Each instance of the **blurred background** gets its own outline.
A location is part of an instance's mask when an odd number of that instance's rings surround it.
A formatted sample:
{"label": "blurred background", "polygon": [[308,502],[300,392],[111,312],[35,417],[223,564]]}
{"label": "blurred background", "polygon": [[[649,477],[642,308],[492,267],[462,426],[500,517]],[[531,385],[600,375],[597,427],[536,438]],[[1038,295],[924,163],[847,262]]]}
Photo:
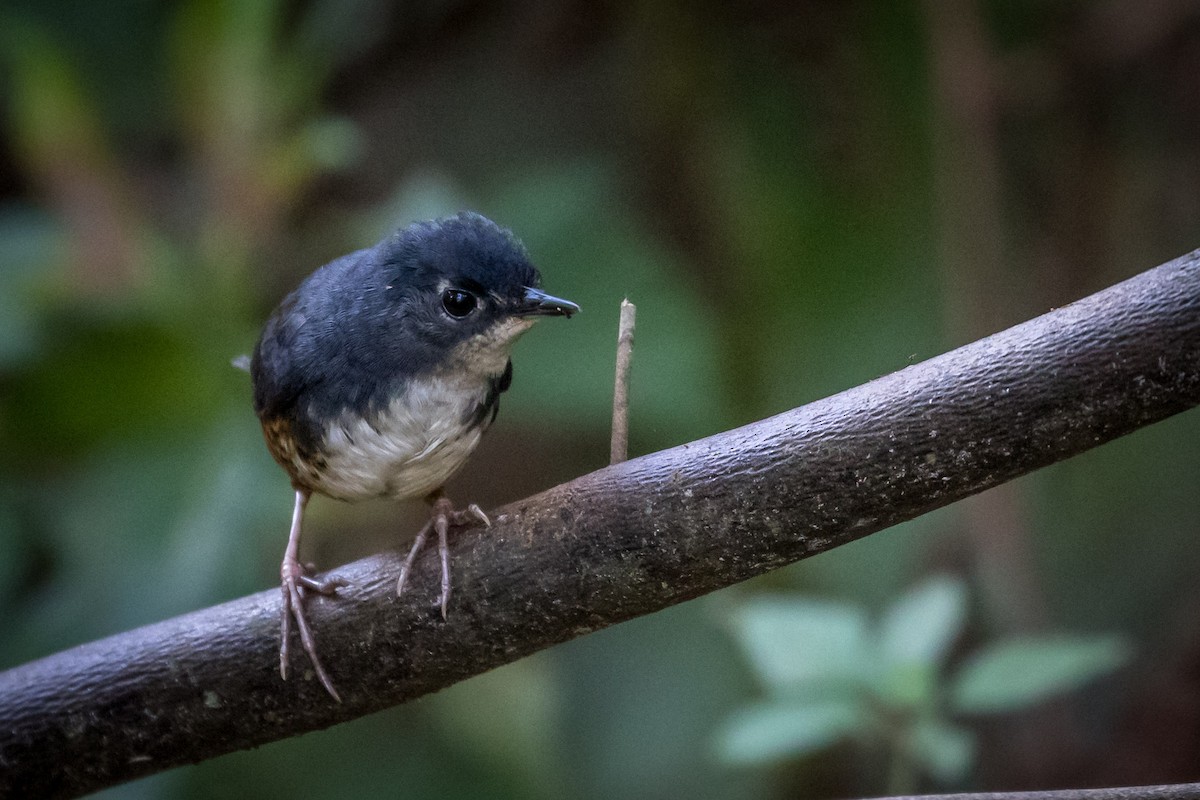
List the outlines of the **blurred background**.
{"label": "blurred background", "polygon": [[[477,456],[449,487],[451,496],[495,507],[605,464],[617,307],[626,295],[639,305],[631,422],[634,455],[692,440],[837,392],[1037,315],[1200,246],[1200,6],[1185,0],[954,2],[421,1],[7,0],[0,10],[0,668],[276,584],[291,506],[289,483],[263,447],[245,374],[233,368],[278,300],[312,269],[409,221],[472,207],[515,230],[542,269],[546,289],[583,305],[579,318],[536,328],[517,347],[514,385]],[[565,644],[420,701],[329,730],[146,779],[104,793],[110,798],[315,797],[825,798],[910,790],[1071,787],[1200,780],[1200,494],[1200,417],[1193,411],[984,495],[738,587]],[[306,556],[326,568],[404,543],[425,517],[421,503],[346,505],[323,499],[312,504]],[[851,655],[853,681],[806,663],[813,653]],[[1015,673],[1050,677],[1033,692]]]}

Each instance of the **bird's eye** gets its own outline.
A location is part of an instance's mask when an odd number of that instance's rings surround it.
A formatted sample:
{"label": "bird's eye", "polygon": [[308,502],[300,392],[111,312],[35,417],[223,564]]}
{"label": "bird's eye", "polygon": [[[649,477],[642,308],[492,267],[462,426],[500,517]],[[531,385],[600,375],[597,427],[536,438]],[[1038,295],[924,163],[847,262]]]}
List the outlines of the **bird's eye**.
{"label": "bird's eye", "polygon": [[442,305],[446,312],[453,317],[458,318],[467,317],[477,306],[477,299],[475,295],[459,289],[449,288],[442,293]]}

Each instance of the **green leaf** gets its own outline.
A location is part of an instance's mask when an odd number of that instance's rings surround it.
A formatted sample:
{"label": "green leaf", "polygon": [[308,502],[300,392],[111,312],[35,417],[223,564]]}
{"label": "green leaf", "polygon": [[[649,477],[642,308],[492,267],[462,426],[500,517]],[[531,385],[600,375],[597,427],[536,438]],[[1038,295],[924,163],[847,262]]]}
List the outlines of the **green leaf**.
{"label": "green leaf", "polygon": [[769,690],[778,693],[798,690],[813,683],[858,683],[873,665],[867,637],[867,619],[865,611],[860,607],[830,602],[779,597],[764,597],[746,603],[735,611],[735,631],[760,678]]}
{"label": "green leaf", "polygon": [[913,729],[909,745],[913,757],[927,773],[944,785],[960,782],[967,777],[975,759],[976,749],[975,737],[970,731],[935,720],[920,720]]}
{"label": "green leaf", "polygon": [[1085,637],[1022,638],[994,644],[979,652],[962,667],[952,684],[951,697],[954,710],[967,713],[995,713],[1018,710],[1037,703],[1051,696],[1072,690],[1127,663],[1131,655],[1131,648],[1124,637],[1113,635]]}
{"label": "green leaf", "polygon": [[896,666],[907,665],[937,666],[961,631],[967,608],[966,587],[961,580],[945,575],[938,575],[924,581],[897,599],[886,612],[881,624],[880,637],[881,653],[885,663]]}
{"label": "green leaf", "polygon": [[937,699],[938,675],[934,668],[919,664],[895,665],[889,669],[880,671],[876,677],[874,688],[880,699],[893,709],[919,712],[933,707]]}
{"label": "green leaf", "polygon": [[719,756],[727,762],[742,765],[753,765],[807,754],[821,749],[854,732],[865,724],[864,712],[859,705],[847,699],[831,699],[812,703],[763,704],[743,708],[731,716],[718,736],[717,745]]}

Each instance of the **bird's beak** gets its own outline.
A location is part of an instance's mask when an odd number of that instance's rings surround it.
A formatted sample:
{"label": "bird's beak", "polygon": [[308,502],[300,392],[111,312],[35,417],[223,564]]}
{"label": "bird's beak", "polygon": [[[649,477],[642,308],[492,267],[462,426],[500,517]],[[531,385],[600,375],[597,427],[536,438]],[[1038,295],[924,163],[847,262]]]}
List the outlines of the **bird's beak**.
{"label": "bird's beak", "polygon": [[535,288],[525,287],[525,294],[516,311],[516,316],[562,316],[569,317],[580,310],[578,305],[569,301],[549,295]]}

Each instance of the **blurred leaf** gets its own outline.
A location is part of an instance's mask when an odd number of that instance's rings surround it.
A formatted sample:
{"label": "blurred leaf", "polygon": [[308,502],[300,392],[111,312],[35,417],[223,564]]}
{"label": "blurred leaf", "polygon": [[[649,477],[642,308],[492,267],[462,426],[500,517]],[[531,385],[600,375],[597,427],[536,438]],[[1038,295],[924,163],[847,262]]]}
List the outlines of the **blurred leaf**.
{"label": "blurred leaf", "polygon": [[351,166],[359,157],[364,147],[356,125],[347,118],[330,116],[314,119],[302,127],[269,154],[269,161],[263,165],[263,179],[280,198],[296,197],[313,175],[326,171],[333,171]]}
{"label": "blurred leaf", "polygon": [[[556,734],[562,702],[555,674],[548,659],[536,658],[518,661],[463,682],[438,695],[430,703],[436,722],[443,730],[447,739],[469,755],[485,759],[496,774],[510,777],[523,797],[558,797],[562,795]],[[487,714],[478,713],[481,708],[488,708]]]}
{"label": "blurred leaf", "polygon": [[397,184],[388,198],[369,213],[359,214],[355,220],[356,234],[367,242],[375,242],[392,233],[400,226],[416,220],[430,219],[448,215],[472,206],[461,186],[456,184],[450,175],[431,167],[422,167],[410,172]]}
{"label": "blurred leaf", "polygon": [[927,773],[943,784],[959,782],[969,775],[976,753],[976,739],[970,731],[932,719],[922,719],[913,727],[909,744],[913,756]]}
{"label": "blurred leaf", "polygon": [[896,665],[917,665],[936,666],[944,658],[949,648],[961,631],[967,608],[966,587],[961,580],[945,575],[930,578],[908,591],[893,603],[884,615],[881,625],[880,640],[881,654],[885,662]]}
{"label": "blurred leaf", "polygon": [[31,177],[69,236],[73,252],[73,279],[79,287],[107,290],[106,294],[125,295],[144,266],[140,251],[139,219],[130,198],[127,175],[122,171],[110,145],[89,78],[53,36],[35,25],[0,20],[0,55],[11,67],[7,99],[8,134],[21,171]]}
{"label": "blurred leaf", "polygon": [[711,625],[711,617],[704,602],[682,604],[564,644],[551,653],[563,691],[563,725],[556,734],[557,747],[571,781],[571,798],[660,798],[683,797],[693,800],[729,800],[736,797],[763,797],[762,792],[745,792],[746,786],[762,786],[763,777],[729,771],[714,755],[715,734],[731,713],[745,702],[745,671],[730,637]]}
{"label": "blurred leaf", "polygon": [[1034,704],[1056,694],[1072,690],[1127,663],[1131,656],[1131,649],[1124,636],[1106,636],[1041,638],[1022,638],[991,645],[975,655],[965,663],[953,681],[951,696],[953,709],[965,713],[996,713],[1017,710]]}
{"label": "blurred leaf", "polygon": [[41,169],[49,169],[58,164],[75,162],[90,163],[106,160],[107,152],[101,125],[88,93],[66,53],[40,27],[7,17],[0,26],[0,50],[9,69],[7,98],[9,103],[8,133],[25,162]]}
{"label": "blurred leaf", "polygon": [[874,689],[881,700],[894,709],[915,712],[930,708],[937,701],[938,671],[932,666],[920,664],[902,664],[879,670]]}
{"label": "blurred leaf", "polygon": [[[122,438],[95,449],[49,486],[31,485],[25,488],[29,510],[25,513],[26,539],[54,556],[28,577],[17,611],[8,613],[13,627],[0,629],[0,648],[6,659],[35,657],[62,646],[149,622],[269,585],[286,527],[288,503],[285,479],[263,448],[254,416],[234,396],[208,425],[197,420],[167,436]],[[0,513],[0,537],[6,519]]]}
{"label": "blurred leaf", "polygon": [[830,700],[811,703],[775,703],[750,706],[732,715],[718,736],[717,747],[720,758],[735,764],[750,765],[803,755],[822,749],[851,734],[864,725],[864,712],[858,704],[847,700]]}
{"label": "blurred leaf", "polygon": [[225,0],[190,0],[179,6],[171,51],[175,72],[175,85],[188,132],[220,142],[256,143],[264,123],[275,119],[280,108],[288,98],[282,86],[270,87],[268,74],[281,21],[281,4],[276,0],[242,3]]}
{"label": "blurred leaf", "polygon": [[306,27],[287,4],[274,0],[245,3],[228,0],[190,0],[179,6],[173,27],[170,56],[179,124],[186,144],[199,156],[204,201],[193,224],[201,235],[199,250],[209,268],[209,278],[235,297],[261,252],[276,245],[287,214],[301,200],[304,191],[321,172],[350,164],[362,149],[353,123],[322,111],[322,92],[331,76],[330,53],[317,52],[296,29]]}
{"label": "blurred leaf", "polygon": [[218,405],[222,394],[237,378],[225,357],[214,357],[197,330],[167,327],[145,320],[129,320],[120,324],[103,325],[59,316],[55,333],[56,346],[32,368],[12,378],[8,400],[13,413],[24,421],[22,425],[6,432],[6,438],[32,458],[44,458],[82,450],[102,439],[111,440],[135,432],[164,431],[208,417]]}
{"label": "blurred leaf", "polygon": [[[0,249],[0,371],[31,357],[37,349],[42,340],[41,318],[47,309],[37,293],[47,281],[54,267],[62,257],[64,239],[61,229],[47,215],[29,209],[6,207],[0,211],[0,240],[5,244]],[[0,436],[4,426],[0,421]]]}
{"label": "blurred leaf", "polygon": [[805,688],[804,683],[857,683],[873,664],[867,642],[867,618],[864,609],[851,605],[778,596],[758,598],[745,603],[735,610],[735,632],[749,656],[752,664],[768,690],[778,694]]}
{"label": "blurred leaf", "polygon": [[263,586],[263,562],[243,555],[233,559],[230,554],[251,552],[249,544],[261,537],[277,545],[286,528],[288,493],[267,491],[280,480],[277,465],[263,453],[257,420],[239,403],[228,403],[211,426],[197,426],[189,448],[188,471],[181,476],[178,500],[154,522],[149,536],[161,549],[153,579],[146,578],[146,592],[158,590],[164,601],[159,615],[179,613],[201,606],[231,592],[248,591]]}

